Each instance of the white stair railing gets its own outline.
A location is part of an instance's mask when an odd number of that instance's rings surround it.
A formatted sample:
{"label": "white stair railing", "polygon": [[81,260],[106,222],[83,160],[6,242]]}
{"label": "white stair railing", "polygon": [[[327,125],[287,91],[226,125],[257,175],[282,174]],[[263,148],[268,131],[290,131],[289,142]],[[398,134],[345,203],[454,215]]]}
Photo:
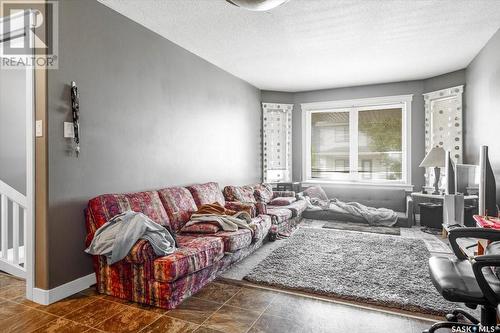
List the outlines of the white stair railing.
{"label": "white stair railing", "polygon": [[[26,278],[25,258],[26,232],[27,206],[27,197],[0,180],[0,231],[1,235],[0,240],[0,270],[4,271],[8,273],[22,278]],[[23,245],[20,245],[21,238],[23,241]],[[11,240],[11,244],[9,244],[9,237]],[[22,229],[20,225],[23,224]],[[23,235],[20,234],[22,230]]]}

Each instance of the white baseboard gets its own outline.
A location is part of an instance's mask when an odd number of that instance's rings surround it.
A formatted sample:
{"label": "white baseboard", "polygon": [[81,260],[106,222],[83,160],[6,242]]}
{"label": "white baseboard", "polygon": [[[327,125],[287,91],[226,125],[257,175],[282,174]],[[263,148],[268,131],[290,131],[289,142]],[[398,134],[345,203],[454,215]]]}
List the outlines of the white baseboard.
{"label": "white baseboard", "polygon": [[96,283],[96,277],[94,273],[85,276],[77,279],[52,289],[47,290],[36,288],[33,289],[33,302],[35,302],[44,305],[48,305],[84,290]]}

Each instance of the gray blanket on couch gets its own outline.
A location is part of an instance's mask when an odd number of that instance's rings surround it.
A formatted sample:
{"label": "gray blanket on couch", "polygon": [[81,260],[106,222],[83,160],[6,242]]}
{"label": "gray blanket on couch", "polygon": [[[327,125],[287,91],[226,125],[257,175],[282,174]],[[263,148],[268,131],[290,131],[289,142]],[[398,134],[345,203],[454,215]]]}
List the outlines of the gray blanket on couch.
{"label": "gray blanket on couch", "polygon": [[369,225],[390,226],[394,226],[397,221],[397,214],[392,210],[384,208],[379,208],[369,207],[356,202],[343,202],[337,199],[323,200],[313,198],[309,198],[308,203],[310,208],[318,207],[324,210],[328,210],[340,213],[348,214],[363,218]]}
{"label": "gray blanket on couch", "polygon": [[166,228],[153,221],[144,214],[131,211],[127,211],[123,213],[116,215],[98,229],[90,245],[84,252],[94,255],[106,255],[108,265],[114,264],[126,257],[132,248],[139,239],[145,239],[150,243],[156,255],[163,256],[173,253],[175,250],[175,241],[172,236]]}

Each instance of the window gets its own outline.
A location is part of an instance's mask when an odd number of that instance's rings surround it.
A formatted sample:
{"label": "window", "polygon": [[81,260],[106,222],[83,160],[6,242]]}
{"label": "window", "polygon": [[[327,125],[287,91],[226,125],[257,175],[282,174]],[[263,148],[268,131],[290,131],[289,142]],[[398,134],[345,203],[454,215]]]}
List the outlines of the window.
{"label": "window", "polygon": [[373,169],[372,168],[373,164],[372,160],[368,159],[370,160],[362,160],[361,162],[361,166],[362,178],[365,179],[372,179],[372,177],[371,177]]}
{"label": "window", "polygon": [[292,173],[291,136],[292,116],[293,104],[284,104],[262,103],[263,113],[263,122],[262,126],[263,130],[263,178],[264,182],[286,182],[291,181]]}
{"label": "window", "polygon": [[395,96],[361,100],[309,103],[302,105],[304,130],[303,139],[305,151],[303,155],[304,179],[308,181],[359,182],[363,183],[410,184],[409,159],[409,125],[407,121],[411,105],[411,96]]}

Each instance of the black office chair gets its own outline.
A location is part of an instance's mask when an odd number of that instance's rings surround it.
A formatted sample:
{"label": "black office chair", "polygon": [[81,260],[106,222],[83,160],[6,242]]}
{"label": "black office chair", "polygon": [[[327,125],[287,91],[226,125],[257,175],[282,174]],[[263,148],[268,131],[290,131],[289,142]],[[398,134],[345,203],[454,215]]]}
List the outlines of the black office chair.
{"label": "black office chair", "polygon": [[[434,256],[429,259],[430,276],[434,285],[441,295],[448,301],[464,303],[467,307],[474,309],[481,306],[481,318],[479,319],[461,309],[456,309],[451,313],[446,315],[447,321],[436,323],[423,333],[432,333],[441,328],[471,328],[473,332],[479,332],[477,327],[479,323],[483,326],[495,327],[494,332],[500,332],[500,328],[496,326],[497,321],[496,312],[500,302],[500,280],[495,272],[495,268],[500,266],[500,231],[491,229],[458,227],[449,231],[449,240],[456,258]],[[468,257],[457,243],[457,238],[472,238],[483,239],[491,241],[482,256]],[[462,317],[468,322],[458,322]]]}

